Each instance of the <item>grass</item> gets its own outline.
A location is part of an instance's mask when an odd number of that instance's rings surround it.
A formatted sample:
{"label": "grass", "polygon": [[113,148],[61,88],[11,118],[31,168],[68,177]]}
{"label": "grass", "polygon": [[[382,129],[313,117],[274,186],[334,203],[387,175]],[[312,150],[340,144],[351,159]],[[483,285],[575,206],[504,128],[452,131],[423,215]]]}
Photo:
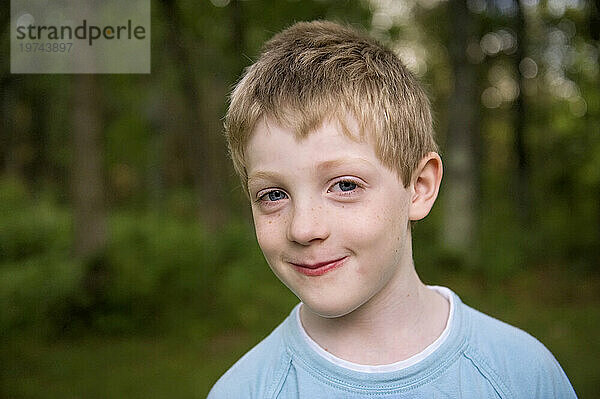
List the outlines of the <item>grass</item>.
{"label": "grass", "polygon": [[[158,337],[130,337],[126,338],[90,337],[69,342],[61,341],[50,343],[42,340],[20,337],[11,339],[2,353],[3,363],[3,377],[0,390],[2,398],[60,398],[64,399],[77,398],[95,399],[108,398],[204,398],[220,372],[234,362],[238,354],[246,350],[251,341],[246,335],[223,332],[217,339],[185,337],[177,334]],[[215,351],[215,343],[220,344],[221,350]]]}
{"label": "grass", "polygon": [[[213,331],[200,324],[190,322],[167,333],[148,334],[144,336],[114,337],[87,336],[79,339],[50,341],[32,333],[5,338],[0,349],[0,397],[5,398],[62,398],[204,398],[215,381],[231,364],[269,332],[275,325],[264,325],[254,331],[235,329]],[[594,398],[600,390],[600,374],[597,367],[600,350],[600,277],[596,275],[574,277],[566,269],[550,268],[518,273],[501,281],[492,282],[482,277],[455,274],[439,275],[435,283],[443,282],[458,293],[465,303],[526,330],[542,341],[557,357],[573,384],[580,398]],[[278,320],[286,316],[282,314],[267,320]]]}

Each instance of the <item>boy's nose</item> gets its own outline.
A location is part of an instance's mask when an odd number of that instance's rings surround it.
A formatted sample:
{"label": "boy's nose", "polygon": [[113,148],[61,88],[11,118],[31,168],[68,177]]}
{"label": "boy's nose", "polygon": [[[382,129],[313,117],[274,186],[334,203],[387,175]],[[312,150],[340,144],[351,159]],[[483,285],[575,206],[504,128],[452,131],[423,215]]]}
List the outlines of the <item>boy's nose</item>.
{"label": "boy's nose", "polygon": [[319,206],[307,206],[305,207],[295,207],[292,216],[292,218],[288,226],[288,239],[303,245],[308,245],[317,240],[325,240],[329,235],[329,230],[327,226],[325,211]]}

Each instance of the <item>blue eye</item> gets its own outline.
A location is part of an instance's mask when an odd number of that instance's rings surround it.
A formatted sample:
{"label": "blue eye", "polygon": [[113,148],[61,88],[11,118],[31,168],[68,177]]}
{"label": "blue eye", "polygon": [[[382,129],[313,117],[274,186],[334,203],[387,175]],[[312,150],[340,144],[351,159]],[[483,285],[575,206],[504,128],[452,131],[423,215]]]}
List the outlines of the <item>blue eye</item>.
{"label": "blue eye", "polygon": [[265,199],[265,197],[267,197],[269,201],[273,201],[273,202],[281,200],[286,198],[286,194],[283,191],[279,190],[273,190],[263,195],[260,199]]}
{"label": "blue eye", "polygon": [[341,191],[345,192],[354,190],[357,188],[357,184],[353,182],[349,181],[342,181],[338,183],[337,184]]}

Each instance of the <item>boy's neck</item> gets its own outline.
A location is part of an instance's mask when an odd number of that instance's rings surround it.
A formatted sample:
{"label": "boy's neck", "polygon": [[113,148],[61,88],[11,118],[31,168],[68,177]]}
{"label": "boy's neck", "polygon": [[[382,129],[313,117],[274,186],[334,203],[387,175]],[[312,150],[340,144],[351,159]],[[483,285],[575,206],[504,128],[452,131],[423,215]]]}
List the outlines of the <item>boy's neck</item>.
{"label": "boy's neck", "polygon": [[335,356],[354,363],[368,365],[390,364],[407,359],[421,352],[441,335],[446,325],[449,314],[449,302],[440,294],[426,287],[420,280],[411,263],[410,267],[400,269],[395,279],[375,297],[351,313],[337,318],[327,318],[319,316],[303,305],[300,310],[300,317],[307,334],[321,347]]}

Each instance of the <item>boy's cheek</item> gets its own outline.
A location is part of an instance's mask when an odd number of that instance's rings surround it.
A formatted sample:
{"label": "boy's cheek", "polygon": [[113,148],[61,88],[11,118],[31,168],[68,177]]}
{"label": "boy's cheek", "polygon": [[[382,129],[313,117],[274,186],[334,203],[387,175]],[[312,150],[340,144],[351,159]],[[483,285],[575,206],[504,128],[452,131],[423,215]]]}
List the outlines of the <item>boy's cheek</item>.
{"label": "boy's cheek", "polygon": [[258,243],[264,253],[268,251],[272,248],[280,247],[280,241],[285,238],[285,232],[281,217],[277,216],[266,216],[268,217],[262,216],[255,216],[254,219],[255,231]]}
{"label": "boy's cheek", "polygon": [[381,242],[381,241],[389,238],[390,234],[395,234],[394,224],[385,219],[377,212],[361,212],[356,214],[353,219],[353,224],[350,226],[344,226],[339,229],[341,233],[349,243],[362,246],[370,247]]}
{"label": "boy's cheek", "polygon": [[270,234],[267,229],[265,229],[263,225],[255,220],[255,232],[258,243],[263,252],[264,252],[266,247],[267,249],[269,245],[269,241],[268,238]]}

